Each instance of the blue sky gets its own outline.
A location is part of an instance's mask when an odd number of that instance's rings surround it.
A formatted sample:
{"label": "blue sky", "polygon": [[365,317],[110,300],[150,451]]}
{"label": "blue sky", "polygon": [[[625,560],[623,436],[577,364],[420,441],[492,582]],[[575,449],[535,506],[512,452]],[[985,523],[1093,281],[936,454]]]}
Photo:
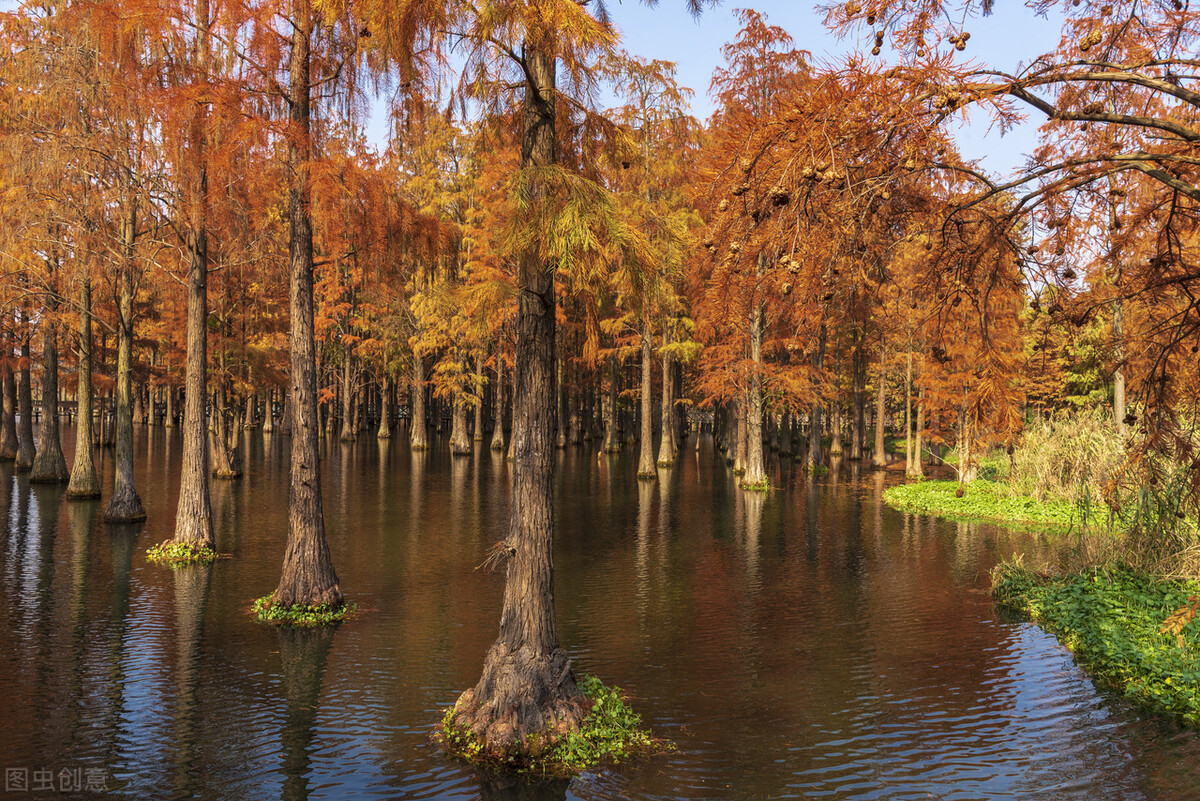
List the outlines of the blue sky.
{"label": "blue sky", "polygon": [[[782,27],[793,37],[796,47],[810,51],[817,62],[836,59],[854,49],[855,42],[838,40],[826,30],[812,3],[805,0],[724,0],[695,19],[687,12],[685,0],[662,0],[652,9],[639,0],[606,0],[610,16],[622,34],[623,48],[641,57],[676,62],[678,82],[694,90],[693,115],[704,121],[714,108],[707,92],[714,69],[724,63],[720,48],[735,37],[739,28],[734,11],[749,5],[765,15],[769,23]],[[1054,49],[1059,40],[1060,21],[1041,18],[1018,2],[998,2],[995,14],[967,25],[972,37],[964,55],[992,67],[1013,72],[1036,56]],[[1037,119],[1003,134],[989,129],[986,119],[980,118],[957,125],[959,149],[968,159],[980,159],[984,168],[998,176],[1007,176],[1022,164],[1036,146]],[[368,134],[382,145],[387,136],[379,105],[374,106]],[[880,59],[888,57],[886,49]]]}
{"label": "blue sky", "polygon": [[[749,6],[765,14],[769,23],[788,31],[799,49],[809,50],[819,62],[823,58],[833,59],[854,49],[854,42],[838,40],[825,29],[812,3],[801,0],[756,0],[752,2],[724,2],[693,20],[681,0],[662,0],[652,9],[637,0],[608,0],[608,12],[622,33],[625,49],[644,58],[674,61],[678,66],[679,82],[697,92],[692,101],[692,113],[702,120],[714,109],[708,97],[708,84],[716,66],[722,65],[721,46],[737,35],[738,24],[732,13],[738,8]],[[1024,6],[1010,0],[998,3],[995,14],[966,26],[971,32],[971,42],[964,54],[991,66],[1010,71],[1057,46],[1059,22],[1037,17]],[[990,130],[983,119],[959,128],[959,148],[969,158],[980,158],[992,173],[1005,175],[1021,164],[1036,144],[1038,120],[1002,135]]]}
{"label": "blue sky", "polygon": [[[721,47],[735,36],[738,29],[734,10],[748,5],[765,14],[768,22],[788,30],[798,48],[811,51],[816,59],[838,56],[854,49],[854,42],[836,40],[824,27],[812,4],[803,0],[756,0],[752,2],[723,2],[695,20],[687,13],[684,0],[662,0],[652,9],[637,0],[608,0],[609,13],[622,33],[624,48],[642,57],[672,61],[678,65],[678,81],[694,90],[693,113],[702,120],[713,110],[707,91],[713,69],[723,63]],[[1037,17],[1023,5],[1010,1],[998,3],[995,14],[966,26],[972,35],[965,54],[993,67],[1011,70],[1058,45],[1060,23]],[[1035,147],[1037,121],[1000,136],[981,120],[959,130],[960,149],[969,158],[980,158],[988,169],[1002,175],[1013,171]]]}

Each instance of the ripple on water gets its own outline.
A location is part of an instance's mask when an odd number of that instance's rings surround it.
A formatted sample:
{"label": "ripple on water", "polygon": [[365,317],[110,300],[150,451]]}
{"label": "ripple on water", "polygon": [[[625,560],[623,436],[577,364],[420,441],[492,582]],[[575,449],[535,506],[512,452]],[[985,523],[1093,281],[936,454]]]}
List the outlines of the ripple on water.
{"label": "ripple on water", "polygon": [[[150,798],[589,799],[1149,799],[1200,798],[1200,745],[1195,735],[1145,718],[1094,688],[1056,641],[1033,626],[999,622],[982,590],[992,562],[1012,551],[1046,547],[1023,535],[902,516],[879,506],[877,475],[809,483],[802,473],[762,500],[741,496],[706,445],[650,486],[634,480],[635,456],[560,458],[556,591],[561,635],[578,668],[628,689],[644,718],[679,747],[677,752],[533,789],[485,785],[473,770],[445,759],[428,737],[446,704],[475,680],[499,618],[502,576],[475,570],[507,519],[509,473],[504,461],[454,465],[442,449],[420,456],[372,442],[331,451],[327,501],[332,547],[344,588],[369,608],[316,651],[292,648],[274,631],[249,621],[244,607],[276,581],[286,528],[286,459],[279,443],[251,440],[247,483],[217,488],[221,546],[238,557],[215,565],[207,582],[179,585],[170,571],[147,567],[138,551],[161,532],[93,532],[86,552],[77,552],[49,494],[33,495],[0,464],[10,530],[0,545],[0,666],[0,715],[10,729],[0,740],[2,758],[105,766],[131,797]],[[179,453],[175,434],[156,430],[152,458],[161,460],[140,488],[152,522],[173,520]],[[187,616],[187,591],[204,601]]]}

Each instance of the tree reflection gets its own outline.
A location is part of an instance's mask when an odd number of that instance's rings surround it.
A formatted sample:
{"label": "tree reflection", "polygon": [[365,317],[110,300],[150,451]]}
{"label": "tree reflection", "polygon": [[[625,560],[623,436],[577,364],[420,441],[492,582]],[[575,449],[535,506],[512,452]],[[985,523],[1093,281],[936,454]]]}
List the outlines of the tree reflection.
{"label": "tree reflection", "polygon": [[282,797],[285,801],[301,801],[308,798],[312,743],[315,736],[319,701],[327,658],[335,631],[334,627],[298,628],[281,626],[277,628],[282,666],[282,682],[286,704],[284,724],[281,735],[284,781]]}
{"label": "tree reflection", "polygon": [[567,796],[569,781],[565,780],[558,781],[532,782],[522,777],[480,774],[480,792],[479,796],[481,801],[563,801]]}
{"label": "tree reflection", "polygon": [[203,787],[198,783],[196,770],[198,737],[195,730],[199,705],[197,687],[201,671],[201,641],[212,570],[211,564],[173,568],[177,650],[176,676],[178,707],[175,723],[176,756],[174,762],[174,784],[178,797],[193,796]]}

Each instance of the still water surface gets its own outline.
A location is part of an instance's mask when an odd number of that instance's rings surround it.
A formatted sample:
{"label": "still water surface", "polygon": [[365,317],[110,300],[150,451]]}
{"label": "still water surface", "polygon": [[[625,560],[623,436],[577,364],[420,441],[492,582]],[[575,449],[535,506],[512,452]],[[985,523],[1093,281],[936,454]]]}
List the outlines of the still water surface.
{"label": "still water surface", "polygon": [[139,427],[136,476],[150,519],[141,527],[112,527],[100,522],[101,502],[65,502],[61,487],[33,487],[0,464],[0,689],[0,767],[25,770],[30,782],[103,782],[107,792],[27,793],[26,797],[425,799],[1200,799],[1200,742],[1195,734],[1144,717],[1094,688],[1055,640],[1035,627],[999,616],[985,593],[990,566],[1012,552],[1042,553],[1055,546],[1032,534],[903,515],[881,504],[880,492],[895,476],[845,469],[813,480],[789,464],[772,466],[776,490],[766,497],[739,492],[706,439],[652,485],[635,481],[636,456],[601,457],[581,449],[561,453],[558,472],[557,599],[561,635],[577,666],[627,690],[651,727],[678,743],[677,753],[555,784],[503,786],[443,757],[428,738],[444,707],[475,681],[498,620],[503,577],[476,569],[489,545],[504,536],[509,464],[485,450],[454,460],[444,451],[412,455],[403,440],[330,445],[324,454],[326,511],[331,548],[344,591],[365,611],[336,632],[281,631],[254,623],[245,608],[277,583],[286,527],[286,438],[250,434],[246,478],[212,485],[219,550],[234,555],[210,568],[173,571],[147,564],[144,549],[172,534],[181,447],[178,432]]}

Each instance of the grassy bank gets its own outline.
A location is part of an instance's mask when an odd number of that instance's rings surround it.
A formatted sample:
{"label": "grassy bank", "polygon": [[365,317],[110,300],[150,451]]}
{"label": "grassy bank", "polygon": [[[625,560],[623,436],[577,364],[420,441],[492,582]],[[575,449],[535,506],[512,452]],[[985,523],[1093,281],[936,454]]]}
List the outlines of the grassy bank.
{"label": "grassy bank", "polygon": [[1093,675],[1099,683],[1117,691],[1135,704],[1193,726],[1200,726],[1200,625],[1195,619],[1200,583],[1181,580],[1163,581],[1119,567],[1051,578],[1024,568],[1019,563],[1002,565],[994,571],[992,592],[997,601],[1023,613],[1056,636],[1072,651],[1079,664]]}
{"label": "grassy bank", "polygon": [[[1008,495],[1000,485],[985,479],[978,479],[965,487],[952,480],[930,480],[894,486],[885,490],[883,498],[889,505],[906,512],[936,515],[953,519],[993,521],[1013,526],[1065,531],[1079,526],[1082,512],[1073,504],[1055,499],[1040,501],[1027,497]],[[962,495],[957,495],[961,487]]]}

